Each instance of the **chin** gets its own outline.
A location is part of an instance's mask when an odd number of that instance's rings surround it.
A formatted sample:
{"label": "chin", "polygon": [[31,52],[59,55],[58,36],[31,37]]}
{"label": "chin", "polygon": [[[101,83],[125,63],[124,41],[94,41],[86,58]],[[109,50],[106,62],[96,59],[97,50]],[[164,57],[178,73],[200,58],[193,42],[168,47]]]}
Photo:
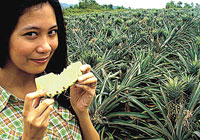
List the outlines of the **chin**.
{"label": "chin", "polygon": [[30,74],[37,75],[43,73],[45,70],[45,68],[35,68],[37,69],[32,69],[28,71],[26,72]]}

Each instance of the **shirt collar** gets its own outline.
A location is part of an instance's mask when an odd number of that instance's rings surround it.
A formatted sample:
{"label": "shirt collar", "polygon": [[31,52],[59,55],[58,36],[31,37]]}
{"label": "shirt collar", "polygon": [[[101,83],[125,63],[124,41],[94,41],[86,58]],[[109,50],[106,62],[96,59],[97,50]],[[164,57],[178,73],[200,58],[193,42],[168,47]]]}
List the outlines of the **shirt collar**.
{"label": "shirt collar", "polygon": [[11,95],[11,94],[4,89],[0,86],[0,112],[4,109],[8,102]]}
{"label": "shirt collar", "polygon": [[8,102],[11,103],[17,104],[16,103],[19,105],[22,104],[23,105],[24,104],[24,100],[22,100],[18,98],[4,89],[4,88],[0,86],[0,112],[7,106]]}

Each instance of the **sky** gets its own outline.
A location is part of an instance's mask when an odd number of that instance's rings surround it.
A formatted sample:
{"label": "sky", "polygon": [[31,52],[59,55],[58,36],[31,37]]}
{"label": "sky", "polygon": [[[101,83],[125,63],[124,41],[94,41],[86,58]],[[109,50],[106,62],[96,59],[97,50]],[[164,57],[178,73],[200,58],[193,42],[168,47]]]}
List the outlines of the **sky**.
{"label": "sky", "polygon": [[[166,3],[172,1],[170,0],[96,0],[97,3],[101,5],[106,4],[112,4],[114,6],[123,6],[127,8],[130,7],[135,9],[138,8],[146,8],[144,9],[153,8],[164,8],[166,5]],[[183,3],[187,3],[191,4],[193,2],[195,5],[196,3],[200,4],[200,0],[173,0],[176,4],[178,1],[182,1]],[[69,4],[78,4],[79,2],[79,0],[58,0],[61,2]]]}

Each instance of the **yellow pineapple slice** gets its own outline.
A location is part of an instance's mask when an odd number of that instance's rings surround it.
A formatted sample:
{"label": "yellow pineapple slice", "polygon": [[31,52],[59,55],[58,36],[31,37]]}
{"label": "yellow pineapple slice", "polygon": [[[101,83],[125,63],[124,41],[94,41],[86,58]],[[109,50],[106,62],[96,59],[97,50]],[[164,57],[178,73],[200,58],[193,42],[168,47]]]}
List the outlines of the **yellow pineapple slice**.
{"label": "yellow pineapple slice", "polygon": [[82,75],[80,68],[82,65],[82,63],[78,61],[78,62],[73,63],[63,70],[64,71],[60,74],[59,75],[51,73],[41,76],[35,79],[37,88],[38,90],[43,89],[47,90],[47,96],[52,98],[53,97],[60,94],[69,87],[71,86],[77,81],[78,77],[78,76]]}

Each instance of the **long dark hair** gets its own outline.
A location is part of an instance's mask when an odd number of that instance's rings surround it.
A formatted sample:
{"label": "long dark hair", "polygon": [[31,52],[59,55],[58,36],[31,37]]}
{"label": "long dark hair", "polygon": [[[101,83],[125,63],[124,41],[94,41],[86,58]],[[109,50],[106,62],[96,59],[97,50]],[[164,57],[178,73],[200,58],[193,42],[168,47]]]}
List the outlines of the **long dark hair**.
{"label": "long dark hair", "polygon": [[[22,16],[26,9],[31,7],[35,5],[42,4],[47,2],[53,7],[56,17],[56,19],[58,27],[58,46],[47,66],[45,70],[46,74],[52,72],[56,74],[61,73],[63,70],[68,64],[67,52],[66,37],[66,32],[64,20],[62,10],[60,4],[57,0],[12,0],[14,1],[6,0],[2,0],[0,6],[0,15],[1,19],[0,24],[0,68],[2,68],[5,66],[6,62],[9,58],[9,43],[10,37],[12,34],[18,22],[20,16]],[[65,96],[69,96],[69,92],[70,91],[66,92],[60,96],[55,98],[59,103],[62,106],[66,108],[71,108],[71,112],[73,112],[73,110],[70,106],[70,102],[68,98]]]}
{"label": "long dark hair", "polygon": [[58,47],[55,52],[48,64],[46,70],[45,70],[47,73],[52,72],[57,74],[61,72],[68,64],[67,54],[66,37],[66,31],[63,16],[62,10],[60,4],[57,0],[15,0],[11,1],[7,0],[3,0],[0,5],[0,9],[1,9],[0,13],[1,17],[0,26],[1,30],[0,31],[0,68],[2,68],[5,66],[6,62],[9,57],[9,43],[10,37],[14,30],[17,24],[19,17],[23,15],[25,9],[29,8],[32,6],[48,2],[53,8],[55,13],[58,27]]}

